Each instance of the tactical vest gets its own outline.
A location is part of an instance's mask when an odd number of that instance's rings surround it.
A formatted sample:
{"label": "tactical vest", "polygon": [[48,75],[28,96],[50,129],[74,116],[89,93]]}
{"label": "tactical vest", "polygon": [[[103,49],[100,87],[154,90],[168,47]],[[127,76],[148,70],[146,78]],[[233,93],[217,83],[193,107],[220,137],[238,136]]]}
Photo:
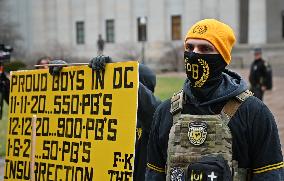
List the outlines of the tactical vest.
{"label": "tactical vest", "polygon": [[186,175],[187,173],[188,165],[196,162],[209,155],[217,156],[222,156],[229,166],[231,175],[232,175],[234,181],[245,181],[248,177],[247,169],[238,168],[237,161],[232,159],[232,135],[228,126],[229,122],[239,107],[252,93],[248,90],[233,98],[226,103],[219,115],[197,115],[181,114],[184,99],[183,97],[184,93],[182,89],[181,91],[174,95],[171,100],[171,112],[173,116],[173,125],[171,128],[169,135],[167,165],[167,181],[178,180],[180,181],[185,179],[194,181],[201,180],[202,175],[190,176]]}

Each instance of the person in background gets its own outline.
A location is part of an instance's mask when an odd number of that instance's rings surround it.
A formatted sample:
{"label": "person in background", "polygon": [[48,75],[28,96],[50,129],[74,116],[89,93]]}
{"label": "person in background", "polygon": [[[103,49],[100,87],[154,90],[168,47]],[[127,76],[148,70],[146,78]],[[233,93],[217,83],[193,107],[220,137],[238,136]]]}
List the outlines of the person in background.
{"label": "person in background", "polygon": [[185,71],[187,78],[181,91],[174,96],[159,105],[155,113],[148,144],[147,165],[145,180],[150,181],[173,180],[216,180],[229,181],[233,180],[244,181],[248,180],[257,181],[267,180],[280,181],[284,180],[283,168],[284,166],[277,126],[273,116],[268,107],[261,101],[253,96],[244,80],[236,73],[225,68],[231,63],[231,51],[235,41],[235,36],[231,27],[215,19],[205,19],[199,21],[190,28],[184,40],[184,55]]}
{"label": "person in background", "polygon": [[98,55],[102,55],[104,50],[105,41],[102,39],[102,36],[103,35],[99,34],[97,42],[97,46],[98,52],[97,53]]}
{"label": "person in background", "polygon": [[36,65],[43,65],[43,66],[39,66],[35,68],[37,69],[48,69],[48,66],[44,66],[44,65],[49,64],[49,63],[51,60],[51,58],[46,56],[44,57],[42,57],[38,59]]}
{"label": "person in background", "polygon": [[261,48],[256,48],[254,51],[254,56],[255,58],[251,65],[249,79],[251,90],[254,94],[254,96],[260,99],[261,100],[263,100],[263,96],[265,91],[267,90],[266,81],[268,81],[267,76],[268,76],[267,71],[267,64],[265,60],[263,60],[262,56],[262,52]]}

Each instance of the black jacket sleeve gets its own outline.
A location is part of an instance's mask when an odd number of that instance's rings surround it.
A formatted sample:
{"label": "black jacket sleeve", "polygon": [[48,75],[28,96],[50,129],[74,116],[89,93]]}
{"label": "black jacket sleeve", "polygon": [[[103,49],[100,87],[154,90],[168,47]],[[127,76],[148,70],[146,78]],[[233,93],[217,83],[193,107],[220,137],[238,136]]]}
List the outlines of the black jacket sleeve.
{"label": "black jacket sleeve", "polygon": [[[229,126],[231,129],[233,137],[233,156],[236,161],[238,159],[239,167],[244,168],[251,168],[252,178],[253,181],[268,180],[279,180],[279,178],[283,178],[283,167],[284,167],[282,154],[279,136],[277,127],[276,123],[272,114],[268,108],[263,102],[256,98],[252,96],[243,103],[230,122]],[[268,178],[270,179],[263,179]]]}
{"label": "black jacket sleeve", "polygon": [[265,79],[267,74],[265,62],[264,60],[255,60],[252,64],[250,70],[249,80],[251,85],[254,86],[263,86],[264,84]]}
{"label": "black jacket sleeve", "polygon": [[137,116],[138,114],[138,119],[141,120],[142,127],[143,127],[146,132],[150,132],[151,121],[153,117],[155,111],[158,106],[161,102],[158,98],[156,98],[152,92],[145,86],[141,83],[139,83],[138,96],[138,111]]}
{"label": "black jacket sleeve", "polygon": [[259,108],[259,113],[257,113],[253,123],[252,124],[252,136],[253,134],[251,147],[252,153],[251,151],[252,157],[252,165],[253,181],[265,180],[263,178],[267,178],[266,180],[284,180],[283,175],[283,160],[280,141],[277,127],[276,123],[272,114],[266,105],[262,104],[260,110]]}
{"label": "black jacket sleeve", "polygon": [[147,156],[147,164],[146,177],[145,175],[146,180],[153,180],[157,181],[166,179],[166,169],[167,151],[169,132],[172,125],[172,117],[170,113],[170,100],[166,100],[168,101],[163,102],[157,109],[154,115],[154,118],[149,138]]}
{"label": "black jacket sleeve", "polygon": [[274,181],[283,181],[284,179],[284,172],[283,168],[282,168],[275,170],[271,170],[271,171],[258,174],[253,176],[253,177],[252,181],[271,181],[269,180]]}

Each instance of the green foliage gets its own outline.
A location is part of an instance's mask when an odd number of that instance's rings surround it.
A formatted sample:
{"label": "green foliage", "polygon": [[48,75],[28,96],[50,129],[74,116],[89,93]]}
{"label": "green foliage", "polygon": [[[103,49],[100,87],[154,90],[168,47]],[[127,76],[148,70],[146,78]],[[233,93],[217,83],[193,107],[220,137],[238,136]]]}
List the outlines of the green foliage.
{"label": "green foliage", "polygon": [[0,121],[0,157],[5,156],[6,145],[7,133],[8,117],[8,106],[5,101],[4,103],[3,112],[2,120],[1,118]]}
{"label": "green foliage", "polygon": [[4,66],[6,72],[14,71],[18,70],[23,69],[26,67],[26,64],[19,60],[11,62],[8,63],[5,63]]}
{"label": "green foliage", "polygon": [[157,85],[155,91],[155,95],[161,99],[161,100],[165,100],[172,97],[173,93],[175,93],[179,91],[183,86],[185,78],[177,75],[175,76],[170,76],[160,75],[158,76],[157,77]]}

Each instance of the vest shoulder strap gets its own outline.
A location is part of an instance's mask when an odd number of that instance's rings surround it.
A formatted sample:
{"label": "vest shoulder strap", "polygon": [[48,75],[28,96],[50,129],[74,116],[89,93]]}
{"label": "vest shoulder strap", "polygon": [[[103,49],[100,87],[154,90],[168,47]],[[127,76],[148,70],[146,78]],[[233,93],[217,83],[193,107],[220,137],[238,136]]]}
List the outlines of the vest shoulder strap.
{"label": "vest shoulder strap", "polygon": [[[229,100],[225,105],[222,110],[223,114],[224,113],[231,118],[232,118],[241,104],[249,97],[253,95],[253,93],[249,90],[247,90],[238,95],[234,98]],[[182,88],[179,92],[175,93],[174,94],[171,99],[171,107],[170,111],[172,115],[174,115],[181,112],[183,107],[184,92]]]}
{"label": "vest shoulder strap", "polygon": [[171,107],[170,111],[172,115],[176,115],[174,114],[181,112],[182,108],[183,100],[183,95],[184,93],[182,88],[179,92],[175,93],[174,94],[171,99]]}
{"label": "vest shoulder strap", "polygon": [[238,95],[234,98],[229,100],[225,105],[222,110],[222,112],[226,114],[230,118],[232,118],[238,109],[239,107],[242,103],[243,102],[249,97],[253,95],[253,93],[251,91],[247,90]]}

